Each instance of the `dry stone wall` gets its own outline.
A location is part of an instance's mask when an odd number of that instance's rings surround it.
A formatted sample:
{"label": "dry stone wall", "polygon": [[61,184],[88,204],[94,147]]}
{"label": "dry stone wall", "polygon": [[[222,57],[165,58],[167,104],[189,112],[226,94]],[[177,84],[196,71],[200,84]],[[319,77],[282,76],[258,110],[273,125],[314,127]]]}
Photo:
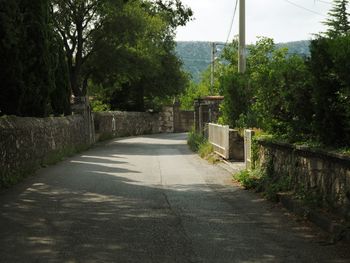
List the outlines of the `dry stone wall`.
{"label": "dry stone wall", "polygon": [[292,181],[292,185],[295,191],[300,193],[302,191],[310,197],[319,199],[324,205],[331,208],[343,216],[348,220],[350,219],[350,158],[340,154],[330,153],[316,150],[312,150],[308,148],[279,143],[275,143],[264,141],[258,141],[258,147],[259,165],[262,166],[272,165],[273,171],[276,176],[290,176]]}
{"label": "dry stone wall", "polygon": [[169,107],[163,107],[162,111],[158,113],[138,112],[122,112],[118,111],[112,112],[97,112],[93,114],[97,140],[102,140],[115,137],[120,137],[131,136],[147,134],[182,132],[188,132],[194,123],[194,111],[181,111],[177,106],[171,106]]}
{"label": "dry stone wall", "polygon": [[132,112],[120,112],[102,112],[94,113],[94,117],[95,129],[97,140],[104,140],[109,138],[118,137],[133,136],[147,134],[154,134],[160,132],[159,127],[159,113]]}
{"label": "dry stone wall", "polygon": [[86,124],[84,119],[80,114],[67,117],[43,118],[23,118],[10,116],[0,118],[0,187],[12,184],[21,177],[30,174],[42,164],[51,163],[57,161],[63,156],[90,147],[90,132],[86,128]]}
{"label": "dry stone wall", "polygon": [[49,164],[58,161],[65,156],[87,148],[93,144],[96,140],[101,140],[116,137],[133,136],[146,134],[167,133],[174,132],[174,107],[165,107],[163,111],[159,113],[131,112],[111,112],[95,113],[91,114],[88,104],[85,100],[74,106],[75,115],[64,117],[40,118],[26,118],[9,116],[0,118],[0,188],[4,186],[8,186],[19,180],[20,178],[33,172],[43,164]]}
{"label": "dry stone wall", "polygon": [[183,111],[175,108],[174,111],[174,132],[189,132],[194,125],[194,111]]}
{"label": "dry stone wall", "polygon": [[174,108],[172,107],[163,107],[162,112],[159,113],[159,132],[164,133],[170,133],[174,132]]}

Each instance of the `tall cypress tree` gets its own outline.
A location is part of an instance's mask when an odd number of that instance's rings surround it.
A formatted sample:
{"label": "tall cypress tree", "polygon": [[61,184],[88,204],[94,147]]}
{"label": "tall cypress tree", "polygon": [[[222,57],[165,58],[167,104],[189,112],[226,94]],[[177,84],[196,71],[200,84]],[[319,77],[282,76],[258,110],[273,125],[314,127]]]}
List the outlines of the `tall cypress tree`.
{"label": "tall cypress tree", "polygon": [[326,33],[326,35],[332,38],[350,33],[349,13],[347,11],[347,6],[349,2],[348,0],[334,0],[333,4],[333,8],[328,12],[329,18],[323,23],[328,26],[328,30]]}
{"label": "tall cypress tree", "polygon": [[11,114],[18,115],[20,111],[19,107],[24,85],[23,80],[23,68],[21,51],[23,40],[23,30],[22,15],[20,11],[19,2],[15,0],[0,0],[0,115],[9,115]]}
{"label": "tall cypress tree", "polygon": [[71,114],[71,104],[70,106],[71,89],[69,83],[69,74],[63,45],[63,41],[61,40],[60,36],[52,32],[51,43],[51,52],[52,64],[54,76],[54,86],[50,93],[50,97],[52,113],[56,116],[63,115],[67,115]]}
{"label": "tall cypress tree", "polygon": [[49,95],[54,85],[53,81],[54,81],[51,63],[50,50],[50,37],[49,14],[49,0],[38,0],[34,1],[26,0],[22,0],[21,5],[23,13],[23,22],[25,26],[25,40],[23,48],[22,46],[23,54],[22,58],[24,63],[24,78],[25,88],[21,98],[20,111],[20,115],[27,116],[32,116],[43,117],[47,115],[49,107]]}
{"label": "tall cypress tree", "polygon": [[38,0],[34,1],[26,0],[0,0],[0,81],[1,85],[0,100],[0,115],[7,114],[7,115],[30,116],[42,117],[47,116],[50,102],[50,92],[54,87],[54,72],[50,50],[51,41],[50,34],[52,30],[49,23],[49,0]]}

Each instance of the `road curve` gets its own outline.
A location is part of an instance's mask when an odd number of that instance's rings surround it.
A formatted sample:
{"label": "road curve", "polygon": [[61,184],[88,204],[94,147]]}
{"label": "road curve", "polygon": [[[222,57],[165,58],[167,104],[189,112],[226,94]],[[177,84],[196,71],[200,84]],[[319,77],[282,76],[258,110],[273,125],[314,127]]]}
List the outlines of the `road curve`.
{"label": "road curve", "polygon": [[230,175],[219,167],[207,164],[189,151],[185,142],[186,134],[167,134],[117,139],[97,146],[90,150],[53,166],[41,170],[36,174],[13,188],[0,192],[0,262],[80,262],[84,263],[97,262],[221,262],[350,262],[350,248],[347,244],[327,245],[316,230],[299,223],[277,206],[263,200],[254,194],[235,187],[230,181]]}

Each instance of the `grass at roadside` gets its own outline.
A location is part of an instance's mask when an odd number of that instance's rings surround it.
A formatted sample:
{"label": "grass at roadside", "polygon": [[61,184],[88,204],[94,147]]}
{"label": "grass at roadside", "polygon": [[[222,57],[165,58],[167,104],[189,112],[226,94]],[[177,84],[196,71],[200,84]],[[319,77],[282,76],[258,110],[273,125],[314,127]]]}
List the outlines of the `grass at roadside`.
{"label": "grass at roadside", "polygon": [[208,162],[212,163],[216,163],[220,160],[218,156],[214,153],[214,151],[213,147],[204,136],[192,130],[189,134],[188,136],[188,140],[187,142],[191,150],[199,154],[200,157],[207,160]]}
{"label": "grass at roadside", "polygon": [[286,192],[291,190],[291,179],[289,176],[285,176],[277,177],[268,170],[270,169],[256,169],[251,171],[247,170],[240,171],[239,173],[233,175],[233,178],[241,184],[244,188],[249,189],[253,189],[257,192],[262,192],[265,197],[269,200],[274,201],[278,201],[278,193],[282,192]]}

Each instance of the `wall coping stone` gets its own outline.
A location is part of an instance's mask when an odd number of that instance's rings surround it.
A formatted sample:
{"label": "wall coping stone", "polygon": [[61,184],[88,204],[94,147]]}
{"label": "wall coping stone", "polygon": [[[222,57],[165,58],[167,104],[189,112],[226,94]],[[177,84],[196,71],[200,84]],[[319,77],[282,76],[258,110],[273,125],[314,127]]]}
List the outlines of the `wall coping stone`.
{"label": "wall coping stone", "polygon": [[350,156],[338,153],[328,151],[320,149],[317,149],[310,147],[306,145],[295,145],[287,143],[281,142],[271,141],[264,139],[259,138],[261,139],[257,139],[258,143],[263,146],[279,148],[283,150],[294,151],[299,154],[306,157],[314,157],[329,161],[333,161],[347,166],[350,167]]}

